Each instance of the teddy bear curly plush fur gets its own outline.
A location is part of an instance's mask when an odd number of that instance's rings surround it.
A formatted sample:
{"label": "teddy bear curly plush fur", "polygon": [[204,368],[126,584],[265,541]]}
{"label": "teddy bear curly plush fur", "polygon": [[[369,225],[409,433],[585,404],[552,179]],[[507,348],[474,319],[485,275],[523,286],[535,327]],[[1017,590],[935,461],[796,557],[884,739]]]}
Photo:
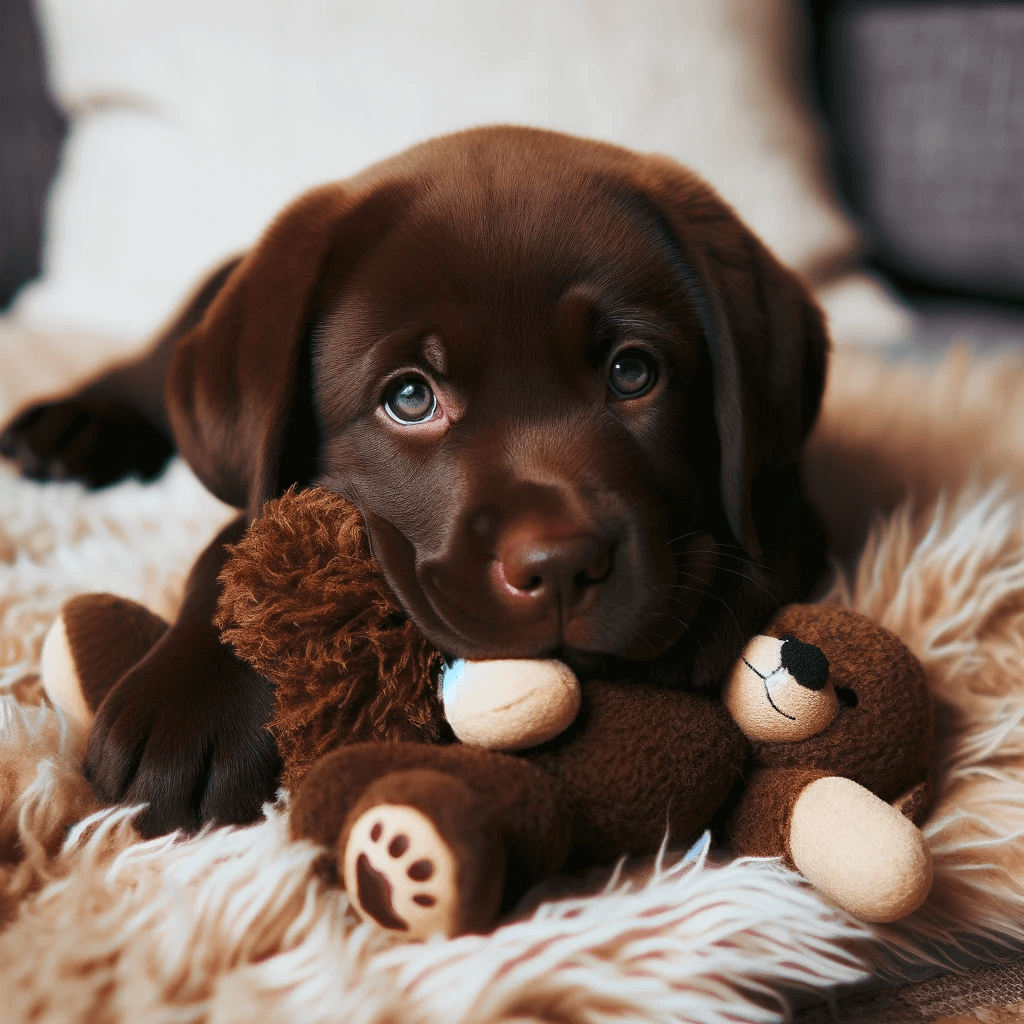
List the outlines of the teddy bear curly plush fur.
{"label": "teddy bear curly plush fur", "polygon": [[[870,920],[891,920],[913,910],[927,894],[931,868],[916,824],[925,810],[930,749],[929,701],[919,663],[893,635],[852,612],[797,606],[784,609],[746,649],[723,691],[723,698],[626,679],[572,681],[521,663],[487,663],[460,700],[473,714],[455,715],[441,652],[431,647],[389,590],[373,559],[358,511],[331,492],[312,488],[268,503],[224,568],[218,618],[224,640],[274,684],[275,706],[269,725],[281,754],[294,835],[321,844],[325,876],[343,885],[360,914],[409,937],[485,929],[533,883],[568,866],[586,866],[656,851],[666,836],[678,843],[718,822],[740,852],[784,856],[834,900]],[[163,625],[140,606],[106,595],[84,595],[65,606],[44,650],[44,682],[54,701],[87,721],[115,681],[159,635]],[[861,843],[866,827],[876,843]]]}

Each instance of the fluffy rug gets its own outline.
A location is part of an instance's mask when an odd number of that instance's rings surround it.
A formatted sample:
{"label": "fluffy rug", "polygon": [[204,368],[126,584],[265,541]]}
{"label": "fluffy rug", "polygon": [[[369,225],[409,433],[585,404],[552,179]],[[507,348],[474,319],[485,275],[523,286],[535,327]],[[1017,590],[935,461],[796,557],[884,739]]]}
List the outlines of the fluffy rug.
{"label": "fluffy rug", "polygon": [[[342,893],[325,889],[311,872],[315,849],[288,841],[286,798],[268,809],[265,822],[245,830],[214,830],[193,838],[138,842],[127,811],[98,808],[79,770],[83,739],[39,701],[38,655],[43,635],[64,599],[95,588],[116,591],[171,615],[190,561],[228,514],[179,463],[153,486],[128,484],[94,495],[72,486],[34,486],[0,470],[0,742],[0,1009],[6,1021],[334,1022],[484,1022],[779,1021],[794,991],[824,991],[876,976],[997,958],[1024,944],[1024,505],[1019,453],[996,440],[1024,407],[1024,366],[1011,360],[974,366],[962,353],[938,368],[913,370],[917,384],[903,399],[901,432],[907,463],[884,408],[894,369],[877,359],[838,359],[815,458],[834,468],[877,447],[886,474],[938,472],[946,455],[941,430],[967,420],[987,382],[1001,381],[970,428],[980,460],[948,460],[946,478],[955,488],[924,508],[905,503],[876,524],[864,550],[825,598],[864,611],[901,635],[924,661],[938,707],[940,795],[925,830],[936,864],[935,888],[923,909],[895,927],[865,926],[839,913],[776,861],[715,861],[706,842],[598,880],[570,880],[534,893],[518,915],[491,935],[405,946],[355,922]],[[836,418],[873,376],[872,415],[846,430]],[[845,527],[857,534],[849,503]],[[975,461],[981,477],[964,482]]]}

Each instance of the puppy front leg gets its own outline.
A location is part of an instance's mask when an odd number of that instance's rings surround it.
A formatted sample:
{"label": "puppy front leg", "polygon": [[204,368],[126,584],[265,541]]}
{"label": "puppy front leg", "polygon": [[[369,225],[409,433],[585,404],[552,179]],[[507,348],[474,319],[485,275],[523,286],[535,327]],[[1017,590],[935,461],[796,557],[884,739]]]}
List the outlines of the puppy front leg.
{"label": "puppy front leg", "polygon": [[149,481],[162,472],[176,448],[164,400],[165,380],[170,361],[181,338],[198,323],[236,265],[238,258],[228,261],[209,275],[143,355],[108,368],[68,394],[34,403],[0,429],[0,456],[11,459],[23,475],[34,480],[77,480],[93,488],[106,487],[130,475]]}
{"label": "puppy front leg", "polygon": [[178,618],[136,666],[122,677],[100,705],[89,743],[84,770],[99,798],[114,803],[149,804],[135,824],[145,836],[158,835],[180,828],[193,832],[206,822],[242,824],[258,819],[262,803],[273,797],[281,764],[273,739],[265,727],[273,707],[272,685],[221,643],[213,621],[219,590],[217,578],[226,557],[225,545],[239,541],[247,524],[241,516],[221,531],[192,569]]}

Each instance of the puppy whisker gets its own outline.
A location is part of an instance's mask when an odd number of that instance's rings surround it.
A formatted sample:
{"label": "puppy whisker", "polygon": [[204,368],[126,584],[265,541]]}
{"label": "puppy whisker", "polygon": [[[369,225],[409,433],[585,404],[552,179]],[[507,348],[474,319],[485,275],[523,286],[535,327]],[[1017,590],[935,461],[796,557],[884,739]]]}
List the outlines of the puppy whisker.
{"label": "puppy whisker", "polygon": [[680,543],[686,540],[706,532],[707,531],[696,529],[672,538],[665,542],[665,547],[670,547],[675,544]]}
{"label": "puppy whisker", "polygon": [[[734,608],[711,587],[702,587],[700,588],[681,583],[671,585],[672,589],[690,593],[697,593],[703,596],[708,596],[722,605],[735,622],[738,627],[742,628],[740,621],[736,613]],[[700,616],[702,622],[707,626],[711,625]],[[693,615],[697,616],[696,610]]]}
{"label": "puppy whisker", "polygon": [[[733,575],[753,584],[767,596],[773,600],[784,600],[784,592],[768,581],[759,579],[750,572],[746,572],[716,563],[701,563],[691,562],[690,564],[698,568],[703,567],[713,567],[717,571]],[[685,573],[699,579],[694,573],[688,573],[677,566],[677,572]],[[785,580],[785,575],[781,574]]]}

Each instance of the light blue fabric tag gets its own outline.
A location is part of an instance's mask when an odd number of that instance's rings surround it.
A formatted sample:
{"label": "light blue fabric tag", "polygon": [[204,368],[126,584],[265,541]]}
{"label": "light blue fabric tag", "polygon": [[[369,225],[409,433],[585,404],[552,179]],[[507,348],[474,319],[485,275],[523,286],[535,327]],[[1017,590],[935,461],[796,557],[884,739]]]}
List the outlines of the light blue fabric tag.
{"label": "light blue fabric tag", "polygon": [[447,662],[442,665],[439,677],[439,685],[442,704],[445,705],[457,699],[457,692],[464,675],[466,661],[463,659],[455,659],[450,666]]}

